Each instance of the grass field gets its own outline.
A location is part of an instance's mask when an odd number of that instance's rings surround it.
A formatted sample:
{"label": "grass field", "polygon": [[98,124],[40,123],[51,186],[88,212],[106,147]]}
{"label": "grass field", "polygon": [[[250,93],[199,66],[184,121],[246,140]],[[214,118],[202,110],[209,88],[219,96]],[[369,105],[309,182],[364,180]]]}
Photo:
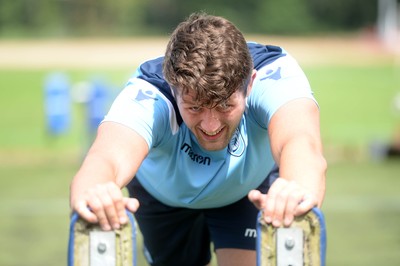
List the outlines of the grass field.
{"label": "grass field", "polygon": [[[400,265],[400,160],[370,161],[368,154],[369,143],[374,140],[390,141],[393,131],[400,120],[391,107],[393,97],[400,89],[400,67],[391,59],[378,60],[362,65],[349,61],[344,55],[342,60],[337,59],[321,64],[304,64],[304,68],[311,82],[321,107],[321,125],[329,166],[326,198],[323,209],[325,214],[328,232],[328,246],[327,265],[371,266],[376,265]],[[87,139],[82,112],[78,107],[74,106],[74,123],[67,135],[57,138],[48,136],[44,128],[43,99],[43,83],[47,74],[55,68],[51,66],[41,66],[7,67],[3,65],[0,69],[0,216],[0,265],[13,266],[27,265],[40,266],[66,265],[69,218],[68,197],[69,182],[79,166],[87,144]],[[57,69],[68,73],[72,83],[87,79],[94,75],[102,75],[117,87],[122,87],[133,68],[125,65],[119,67],[102,65],[95,68],[63,66],[58,65]],[[139,265],[146,265],[140,255]]]}

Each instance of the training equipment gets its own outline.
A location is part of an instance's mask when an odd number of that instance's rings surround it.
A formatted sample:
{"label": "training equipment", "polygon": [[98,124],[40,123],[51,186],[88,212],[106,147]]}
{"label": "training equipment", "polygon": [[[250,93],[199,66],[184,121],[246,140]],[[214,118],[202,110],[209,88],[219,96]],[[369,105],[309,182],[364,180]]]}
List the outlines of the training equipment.
{"label": "training equipment", "polygon": [[121,227],[120,229],[111,231],[103,231],[98,224],[91,224],[80,218],[78,214],[74,213],[71,218],[70,227],[68,251],[68,266],[136,266],[136,225],[132,214],[127,211],[127,214],[129,218],[129,223]]}
{"label": "training equipment", "polygon": [[257,266],[325,266],[326,250],[326,231],[324,217],[322,212],[319,208],[314,208],[303,216],[296,217],[294,221],[290,227],[282,227],[276,228],[271,225],[266,223],[262,217],[262,212],[259,213],[257,221]]}

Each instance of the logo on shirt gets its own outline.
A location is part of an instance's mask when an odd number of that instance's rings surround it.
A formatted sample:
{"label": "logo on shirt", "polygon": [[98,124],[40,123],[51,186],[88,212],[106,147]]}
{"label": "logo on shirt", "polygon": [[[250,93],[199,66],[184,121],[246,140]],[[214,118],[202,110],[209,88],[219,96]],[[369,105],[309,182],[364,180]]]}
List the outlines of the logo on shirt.
{"label": "logo on shirt", "polygon": [[228,146],[228,152],[232,155],[238,157],[240,157],[243,153],[245,148],[243,136],[241,134],[239,129],[237,128]]}
{"label": "logo on shirt", "polygon": [[180,149],[186,153],[190,158],[193,161],[199,164],[208,165],[210,165],[211,161],[211,158],[207,156],[203,156],[195,153],[190,145],[186,143],[184,143],[181,147]]}
{"label": "logo on shirt", "polygon": [[273,80],[277,80],[281,79],[281,67],[276,68],[278,69],[267,69],[266,73],[265,74],[267,75],[259,80],[271,79]]}
{"label": "logo on shirt", "polygon": [[157,101],[156,94],[154,91],[150,90],[146,90],[140,89],[135,99],[135,100],[139,101],[152,99],[153,100]]}
{"label": "logo on shirt", "polygon": [[257,236],[257,230],[253,228],[246,228],[245,231],[244,235],[245,237],[256,238]]}

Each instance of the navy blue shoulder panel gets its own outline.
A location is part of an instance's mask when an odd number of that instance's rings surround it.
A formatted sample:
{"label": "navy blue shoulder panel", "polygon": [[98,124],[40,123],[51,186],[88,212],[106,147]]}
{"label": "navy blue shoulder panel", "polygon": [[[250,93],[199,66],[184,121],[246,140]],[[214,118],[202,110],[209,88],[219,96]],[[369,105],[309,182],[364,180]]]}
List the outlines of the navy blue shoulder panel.
{"label": "navy blue shoulder panel", "polygon": [[276,46],[268,45],[264,45],[256,43],[248,43],[248,47],[251,55],[253,59],[254,69],[258,70],[267,64],[268,64],[285,55],[280,47]]}
{"label": "navy blue shoulder panel", "polygon": [[140,66],[140,73],[138,78],[142,79],[150,83],[156,87],[172,104],[174,108],[177,120],[179,126],[183,121],[181,116],[175,99],[172,93],[171,89],[169,85],[165,80],[163,76],[162,70],[162,66],[164,57],[160,57],[155,59],[147,61]]}
{"label": "navy blue shoulder panel", "polygon": [[[164,57],[158,57],[158,58],[147,61],[140,66],[140,73],[138,78],[142,79],[150,83],[156,87],[172,104],[174,108],[179,126],[183,121],[178,108],[176,102],[169,85],[165,80],[163,76],[162,70],[162,66]],[[265,65],[269,63],[274,61],[280,57],[284,56],[281,48],[277,46],[267,45],[263,45],[256,43],[248,43],[249,50],[253,59],[254,67],[257,71],[258,70]]]}

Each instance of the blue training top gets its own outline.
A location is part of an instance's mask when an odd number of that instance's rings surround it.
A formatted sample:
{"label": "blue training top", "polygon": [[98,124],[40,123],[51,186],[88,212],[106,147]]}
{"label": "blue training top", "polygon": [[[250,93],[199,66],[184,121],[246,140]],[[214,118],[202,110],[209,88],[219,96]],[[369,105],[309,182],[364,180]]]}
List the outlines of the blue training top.
{"label": "blue training top", "polygon": [[247,195],[250,190],[258,187],[265,179],[275,163],[271,153],[268,132],[268,124],[274,113],[285,103],[298,98],[314,98],[308,81],[298,64],[288,53],[279,47],[248,43],[257,74],[252,90],[248,98],[245,113],[228,147],[219,151],[205,151],[198,143],[195,137],[182,120],[169,86],[163,77],[162,70],[163,56],[142,64],[116,99],[104,120],[120,123],[136,131],[145,139],[149,147],[149,154],[141,165],[136,175],[143,187],[153,196],[165,204],[178,207],[197,208],[211,208],[223,206],[234,202]]}

